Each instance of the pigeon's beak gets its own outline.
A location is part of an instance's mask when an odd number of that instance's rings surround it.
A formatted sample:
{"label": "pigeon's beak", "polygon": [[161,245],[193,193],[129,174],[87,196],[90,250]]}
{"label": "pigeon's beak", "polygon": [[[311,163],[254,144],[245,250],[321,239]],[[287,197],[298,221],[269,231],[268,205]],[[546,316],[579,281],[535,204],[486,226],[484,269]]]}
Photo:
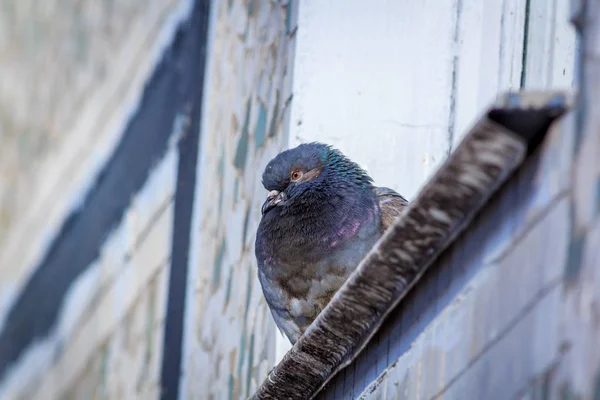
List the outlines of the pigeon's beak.
{"label": "pigeon's beak", "polygon": [[278,190],[274,190],[270,192],[269,193],[267,199],[262,206],[261,211],[262,215],[263,215],[271,209],[275,207],[280,203],[285,200],[285,193],[277,191]]}

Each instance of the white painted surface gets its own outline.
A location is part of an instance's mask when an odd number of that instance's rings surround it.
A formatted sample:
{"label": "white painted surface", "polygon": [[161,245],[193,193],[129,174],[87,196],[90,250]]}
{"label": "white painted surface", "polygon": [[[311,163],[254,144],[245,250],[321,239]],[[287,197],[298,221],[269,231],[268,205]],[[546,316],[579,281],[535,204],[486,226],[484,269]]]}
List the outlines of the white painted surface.
{"label": "white painted surface", "polygon": [[453,45],[457,14],[455,1],[426,0],[402,1],[375,0],[368,2],[360,0],[307,0],[300,3],[293,90],[294,98],[291,121],[290,146],[316,140],[332,144],[366,168],[377,184],[391,187],[412,199],[426,178],[446,156],[449,148],[449,122],[451,107],[452,73],[455,49]]}
{"label": "white painted surface", "polygon": [[[531,0],[529,7],[529,35],[526,43],[527,0],[371,0],[303,0],[299,6],[289,146],[312,141],[326,142],[335,146],[367,169],[378,185],[391,187],[411,200],[489,104],[502,92],[520,90],[522,82],[527,88],[568,88],[572,86],[575,50],[575,34],[568,21],[568,0]],[[286,339],[276,335],[277,361],[291,347]],[[525,42],[528,51],[524,57]],[[523,61],[526,69],[523,77]]]}
{"label": "white painted surface", "polygon": [[519,90],[522,70],[522,56],[526,8],[524,0],[489,1],[471,0],[463,0],[461,12],[457,48],[456,89],[454,93],[456,100],[453,148],[457,145],[476,119],[495,98],[498,93],[509,90]]}
{"label": "white painted surface", "polygon": [[526,73],[524,81],[525,87],[529,89],[542,89],[550,87],[563,88],[567,89],[574,86],[574,64],[577,51],[575,32],[569,20],[569,0],[530,0],[530,6],[526,61]]}
{"label": "white painted surface", "polygon": [[[316,140],[333,144],[366,168],[378,184],[392,187],[410,199],[445,158],[450,148],[456,145],[482,111],[499,93],[509,90],[519,90],[522,78],[525,25],[527,20],[525,0],[411,0],[399,1],[377,0],[305,0],[300,4],[293,92],[294,98],[291,121],[290,146]],[[572,87],[575,38],[567,17],[568,0],[531,0],[524,82],[527,88]]]}

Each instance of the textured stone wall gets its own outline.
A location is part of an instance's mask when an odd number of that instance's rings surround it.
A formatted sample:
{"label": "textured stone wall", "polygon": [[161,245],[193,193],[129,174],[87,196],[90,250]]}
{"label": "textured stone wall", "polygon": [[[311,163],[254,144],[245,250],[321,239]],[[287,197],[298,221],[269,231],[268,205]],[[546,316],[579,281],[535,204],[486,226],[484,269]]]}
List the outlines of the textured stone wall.
{"label": "textured stone wall", "polygon": [[186,328],[186,345],[182,391],[189,398],[243,398],[252,393],[274,363],[277,331],[263,297],[258,280],[254,252],[255,231],[261,215],[260,208],[266,193],[260,182],[262,171],[268,160],[285,147],[291,98],[291,82],[294,51],[296,1],[284,2],[268,0],[232,0],[218,2],[208,69],[203,133],[199,169],[202,173],[198,188],[199,198],[194,227],[196,256],[192,258]]}

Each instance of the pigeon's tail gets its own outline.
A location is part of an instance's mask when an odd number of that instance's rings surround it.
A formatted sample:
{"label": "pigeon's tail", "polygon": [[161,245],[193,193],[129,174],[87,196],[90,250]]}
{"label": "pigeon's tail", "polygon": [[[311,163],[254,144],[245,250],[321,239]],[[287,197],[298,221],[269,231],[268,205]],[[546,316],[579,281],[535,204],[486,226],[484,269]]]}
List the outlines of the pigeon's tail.
{"label": "pigeon's tail", "polygon": [[378,198],[381,214],[381,231],[382,233],[386,231],[402,213],[408,204],[408,201],[401,195],[392,189],[385,187],[375,187],[374,190]]}

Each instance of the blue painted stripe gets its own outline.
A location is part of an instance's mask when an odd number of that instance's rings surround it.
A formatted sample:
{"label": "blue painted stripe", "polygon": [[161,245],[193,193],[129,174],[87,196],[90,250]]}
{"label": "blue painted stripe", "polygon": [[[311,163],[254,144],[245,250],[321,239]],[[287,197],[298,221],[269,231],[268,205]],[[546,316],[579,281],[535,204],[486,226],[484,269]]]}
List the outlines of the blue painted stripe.
{"label": "blue painted stripe", "polygon": [[199,148],[199,136],[202,111],[202,100],[209,20],[210,0],[197,0],[188,24],[178,37],[179,45],[183,58],[178,64],[184,75],[181,81],[181,102],[191,113],[189,130],[179,143],[179,163],[175,201],[173,236],[171,255],[171,263],[161,375],[161,400],[178,400],[182,361],[183,332],[189,256],[196,177],[196,166]]}
{"label": "blue painted stripe", "polygon": [[163,58],[148,81],[138,109],[129,122],[120,142],[104,168],[96,179],[80,208],[73,211],[63,224],[53,242],[10,309],[0,336],[0,382],[4,377],[7,370],[23,356],[28,347],[49,335],[55,327],[69,290],[78,277],[98,258],[100,249],[113,230],[118,226],[133,197],[145,184],[153,168],[165,155],[176,118],[191,109],[191,129],[179,144],[180,157],[176,197],[172,273],[170,281],[169,305],[165,339],[166,354],[163,366],[163,376],[169,393],[176,393],[178,387],[171,382],[178,381],[181,347],[181,334],[189,229],[189,218],[193,196],[200,112],[206,40],[208,0],[197,2],[193,14],[187,22],[181,25],[173,41],[163,54]]}

